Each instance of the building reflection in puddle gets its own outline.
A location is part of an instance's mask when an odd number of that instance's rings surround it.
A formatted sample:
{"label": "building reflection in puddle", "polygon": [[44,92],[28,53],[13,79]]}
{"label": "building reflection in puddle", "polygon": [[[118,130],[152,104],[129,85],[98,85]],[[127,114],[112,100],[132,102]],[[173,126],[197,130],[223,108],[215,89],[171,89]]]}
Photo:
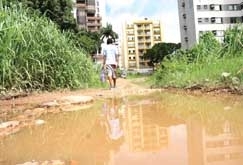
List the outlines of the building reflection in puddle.
{"label": "building reflection in puddle", "polygon": [[203,123],[204,118],[198,119],[191,117],[188,119],[179,120],[172,117],[156,103],[145,100],[135,104],[129,104],[123,103],[118,110],[124,135],[124,140],[120,146],[118,151],[110,153],[110,157],[109,164],[113,165],[126,164],[159,164],[163,163],[171,165],[239,165],[243,164],[243,140],[242,133],[236,130],[243,128],[235,121],[233,125],[231,121],[225,119],[227,118],[221,117],[225,114],[216,115],[216,119],[220,118],[220,120]]}
{"label": "building reflection in puddle", "polygon": [[[127,164],[127,165],[134,164],[138,164],[142,165],[149,164],[160,164],[166,162],[171,165],[176,165],[178,164],[183,165],[187,165],[186,140],[186,128],[185,124],[181,121],[173,119],[166,114],[161,111],[156,102],[152,102],[147,100],[142,101],[138,103],[130,104],[126,103],[124,100],[120,102],[114,98],[113,98],[104,103],[102,110],[101,117],[101,124],[106,127],[106,131],[107,136],[111,142],[115,142],[119,140],[121,141],[118,151],[110,150],[110,159],[108,164],[112,165]],[[110,117],[109,116],[113,111],[117,111],[116,119],[120,125],[117,125],[115,130],[117,130],[115,134],[120,135],[120,138],[112,139],[110,135],[112,130],[109,121]]]}
{"label": "building reflection in puddle", "polygon": [[[239,165],[243,164],[243,139],[242,134],[233,131],[234,128],[232,123],[230,121],[226,120],[220,123],[221,124],[216,123],[212,126],[212,125],[205,126],[198,120],[192,120],[187,123],[188,133],[188,143],[189,161],[189,165],[216,165],[214,164],[221,165]],[[214,127],[214,131],[210,130],[210,126],[211,127]]]}
{"label": "building reflection in puddle", "polygon": [[105,99],[104,102],[98,104],[95,108],[69,113],[50,115],[45,116],[46,124],[39,127],[32,127],[9,137],[1,141],[0,146],[0,164],[14,164],[21,163],[33,160],[49,160],[58,159],[82,165],[144,165],[159,165],[163,164],[168,165],[243,165],[243,133],[242,104],[238,103],[239,107],[234,108],[231,102],[226,104],[232,107],[230,111],[226,111],[221,107],[225,106],[220,102],[216,104],[215,102],[203,103],[197,99],[189,99],[184,96],[171,97],[165,96],[166,97],[135,99],[125,98],[121,99],[115,98]]}

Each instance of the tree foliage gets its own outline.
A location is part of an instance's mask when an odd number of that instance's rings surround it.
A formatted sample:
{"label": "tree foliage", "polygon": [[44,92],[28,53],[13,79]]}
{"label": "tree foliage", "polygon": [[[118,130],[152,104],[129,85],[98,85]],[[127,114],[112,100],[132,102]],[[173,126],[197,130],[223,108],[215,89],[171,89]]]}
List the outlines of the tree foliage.
{"label": "tree foliage", "polygon": [[117,33],[113,31],[112,25],[107,23],[106,27],[102,27],[100,31],[101,35],[101,39],[102,41],[105,37],[108,38],[112,38],[115,42],[115,38],[116,40],[118,38],[118,34]]}
{"label": "tree foliage", "polygon": [[100,36],[101,36],[99,32],[90,32],[84,29],[82,29],[77,32],[73,33],[70,33],[72,38],[74,41],[77,47],[78,47],[84,50],[86,53],[91,55],[96,53],[100,49],[101,45],[101,43]]}
{"label": "tree foliage", "polygon": [[161,63],[163,61],[164,57],[168,55],[173,53],[174,52],[178,49],[180,48],[180,44],[170,43],[162,43],[164,42],[156,44],[152,47],[153,48],[147,50],[147,51],[143,56],[143,58],[149,60],[149,65],[153,67],[157,64]]}
{"label": "tree foliage", "polygon": [[3,0],[3,5],[8,6],[12,5],[10,4],[22,3],[23,5],[24,6],[30,9],[33,9],[33,11],[38,12],[38,13],[47,17],[54,22],[59,25],[60,29],[63,30],[74,30],[77,28],[76,23],[71,11],[72,11],[72,1],[70,0]]}

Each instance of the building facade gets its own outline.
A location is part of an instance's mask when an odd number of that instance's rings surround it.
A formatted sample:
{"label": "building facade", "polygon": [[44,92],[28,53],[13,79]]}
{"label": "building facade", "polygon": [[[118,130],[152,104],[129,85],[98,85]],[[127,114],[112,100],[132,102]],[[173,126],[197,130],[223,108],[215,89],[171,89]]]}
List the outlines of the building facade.
{"label": "building facade", "polygon": [[78,25],[80,29],[86,29],[89,31],[94,32],[99,31],[102,26],[101,17],[99,13],[100,12],[99,5],[99,1],[97,0],[74,0],[74,8],[73,13]]}
{"label": "building facade", "polygon": [[154,44],[161,42],[163,38],[162,33],[162,29],[161,22],[152,20],[145,19],[143,20],[139,20],[128,23],[128,22],[125,23],[123,29],[123,58],[124,68],[128,70],[135,70],[140,71],[138,70],[149,68],[148,64],[148,60],[144,60],[142,57],[146,51],[148,49],[152,48]]}
{"label": "building facade", "polygon": [[188,49],[197,43],[201,35],[205,32],[211,31],[219,41],[223,41],[224,35],[225,30],[234,25],[238,23],[243,23],[243,0],[178,0],[179,21],[180,23],[181,43],[182,49]]}

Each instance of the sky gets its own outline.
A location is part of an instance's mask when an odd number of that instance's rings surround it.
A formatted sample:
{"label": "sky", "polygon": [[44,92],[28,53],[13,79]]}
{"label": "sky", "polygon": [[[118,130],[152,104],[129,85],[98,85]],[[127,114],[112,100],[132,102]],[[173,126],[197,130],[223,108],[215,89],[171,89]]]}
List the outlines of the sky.
{"label": "sky", "polygon": [[164,38],[164,42],[180,43],[179,21],[177,0],[100,0],[101,13],[103,21],[103,27],[107,23],[112,24],[113,30],[121,36],[122,30],[122,25],[126,22],[124,21],[129,21],[146,18],[154,20],[161,20],[162,24]]}

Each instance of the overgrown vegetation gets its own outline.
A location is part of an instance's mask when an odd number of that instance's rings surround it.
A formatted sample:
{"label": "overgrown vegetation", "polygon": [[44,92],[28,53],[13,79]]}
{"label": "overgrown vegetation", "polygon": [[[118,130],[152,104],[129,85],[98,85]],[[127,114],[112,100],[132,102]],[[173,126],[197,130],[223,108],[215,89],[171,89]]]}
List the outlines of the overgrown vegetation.
{"label": "overgrown vegetation", "polygon": [[243,46],[243,29],[242,25],[239,25],[227,30],[225,34],[225,39],[223,43],[219,43],[211,32],[208,32],[201,36],[199,43],[196,46],[189,50],[180,50],[175,53],[170,55],[165,58],[154,75],[152,80],[155,82],[155,86],[166,87],[189,87],[197,85],[197,86],[212,87],[219,87],[221,86],[239,89],[239,88],[243,89],[243,54],[242,50]]}
{"label": "overgrown vegetation", "polygon": [[37,14],[37,13],[41,16],[47,17],[47,18],[56,23],[59,29],[64,30],[72,30],[76,31],[77,30],[77,26],[75,20],[71,11],[72,11],[72,0],[24,0],[2,0],[3,5],[11,7],[11,5],[16,4],[20,4],[24,7],[29,9],[28,10]]}
{"label": "overgrown vegetation", "polygon": [[70,37],[70,34],[60,31],[57,25],[45,18],[33,13],[29,15],[27,10],[15,5],[8,8],[1,6],[0,9],[0,45],[1,43],[0,52],[0,86],[1,90],[9,90],[13,89],[18,90],[37,90],[35,89],[48,90],[62,88],[82,88],[89,87],[99,82],[97,74],[90,59],[90,57],[85,55],[82,50],[78,48]]}

